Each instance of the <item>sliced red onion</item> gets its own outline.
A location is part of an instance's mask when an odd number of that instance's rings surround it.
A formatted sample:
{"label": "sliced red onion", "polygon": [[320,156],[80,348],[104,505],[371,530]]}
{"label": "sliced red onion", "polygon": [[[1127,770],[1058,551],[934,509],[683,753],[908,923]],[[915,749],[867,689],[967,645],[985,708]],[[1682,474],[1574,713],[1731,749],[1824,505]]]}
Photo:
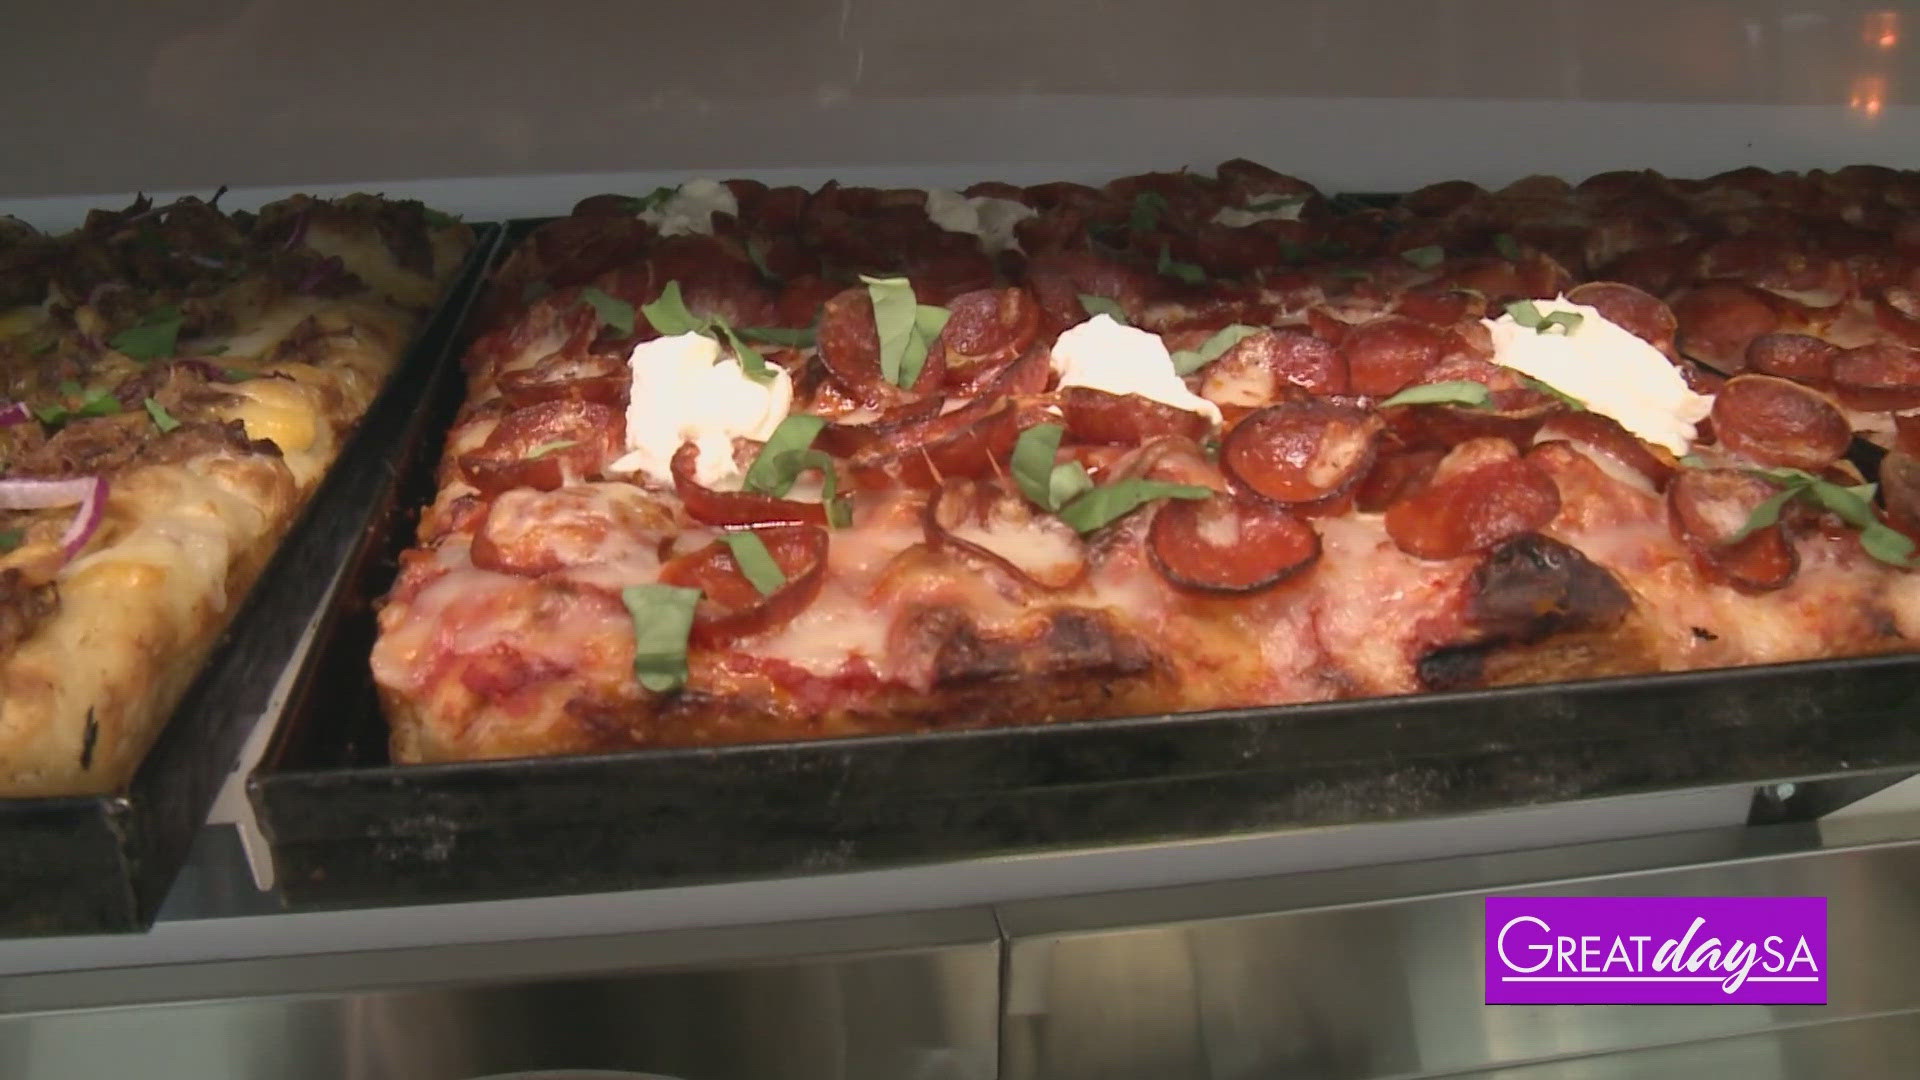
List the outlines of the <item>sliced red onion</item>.
{"label": "sliced red onion", "polygon": [[103,519],[108,495],[108,481],[103,477],[96,477],[86,482],[91,484],[91,488],[81,504],[74,518],[61,538],[62,551],[67,558],[72,559],[84,547],[99,527]]}
{"label": "sliced red onion", "polygon": [[16,402],[0,410],[0,427],[5,427],[27,422],[34,418],[24,402]]}
{"label": "sliced red onion", "polygon": [[13,510],[51,508],[84,502],[104,480],[94,477],[72,479],[35,479],[19,478],[0,480],[0,509]]}

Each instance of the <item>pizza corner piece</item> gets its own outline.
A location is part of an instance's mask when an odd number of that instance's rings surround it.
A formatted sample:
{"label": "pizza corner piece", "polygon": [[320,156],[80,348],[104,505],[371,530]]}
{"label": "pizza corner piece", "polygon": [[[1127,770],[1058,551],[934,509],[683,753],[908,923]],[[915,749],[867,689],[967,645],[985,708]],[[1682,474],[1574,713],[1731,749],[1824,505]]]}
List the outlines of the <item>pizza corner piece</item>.
{"label": "pizza corner piece", "polygon": [[0,797],[108,793],[125,784],[303,504],[475,244],[471,227],[419,204],[359,195],[330,200],[297,196],[247,212],[222,209],[218,195],[92,211],[79,229],[51,236],[13,219],[0,220],[0,636]]}
{"label": "pizza corner piece", "polygon": [[[1920,591],[1911,564],[1920,522],[1920,309],[1903,290],[1916,265],[1896,241],[1920,194],[1915,174],[1868,170],[1677,179],[1639,172],[1487,188],[1440,182],[1387,205],[1345,206],[1296,177],[1239,159],[1216,169],[1123,176],[1104,185],[980,183],[959,191],[696,181],[647,193],[596,195],[538,230],[495,271],[466,368],[471,396],[445,440],[438,490],[386,602],[370,663],[401,763],[736,743],[1164,714],[1900,651],[1920,640]],[[1852,464],[1856,436],[1879,430],[1896,449],[1874,477]],[[1765,214],[1771,240],[1741,226]]]}

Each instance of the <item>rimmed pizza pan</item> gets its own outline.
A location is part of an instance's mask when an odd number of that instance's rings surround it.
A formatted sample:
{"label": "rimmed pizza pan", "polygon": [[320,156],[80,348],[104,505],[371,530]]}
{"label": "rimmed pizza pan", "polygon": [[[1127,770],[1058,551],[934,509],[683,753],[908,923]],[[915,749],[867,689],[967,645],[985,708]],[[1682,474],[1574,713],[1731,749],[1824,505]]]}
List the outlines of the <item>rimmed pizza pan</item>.
{"label": "rimmed pizza pan", "polygon": [[255,720],[263,714],[331,579],[360,539],[376,496],[394,482],[389,461],[397,446],[418,437],[422,400],[453,353],[458,333],[502,229],[479,224],[468,261],[292,527],[123,792],[106,796],[0,799],[0,936],[17,937],[135,931],[149,927]]}
{"label": "rimmed pizza pan", "polygon": [[423,436],[407,444],[328,610],[249,793],[275,858],[277,886],[287,903],[318,906],[473,900],[856,870],[1026,851],[1431,816],[1615,795],[1887,772],[1920,765],[1920,656],[1878,657],[1134,719],[805,742],[395,768],[368,666],[376,600],[389,588],[420,508],[432,498],[438,447],[465,390],[450,364],[433,389]]}

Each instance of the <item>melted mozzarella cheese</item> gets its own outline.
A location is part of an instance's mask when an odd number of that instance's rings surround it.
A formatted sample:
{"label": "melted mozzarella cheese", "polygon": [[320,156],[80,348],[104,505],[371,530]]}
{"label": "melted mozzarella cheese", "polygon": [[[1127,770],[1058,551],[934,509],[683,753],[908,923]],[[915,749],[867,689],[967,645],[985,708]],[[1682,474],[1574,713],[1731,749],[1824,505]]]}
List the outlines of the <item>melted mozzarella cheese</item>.
{"label": "melted mozzarella cheese", "polygon": [[1533,302],[1543,316],[1563,312],[1579,315],[1580,321],[1570,330],[1555,329],[1543,332],[1519,324],[1509,313],[1496,320],[1484,320],[1495,347],[1494,362],[1547,384],[1579,401],[1588,409],[1618,421],[1628,432],[1678,455],[1687,453],[1696,434],[1696,425],[1710,413],[1713,399],[1690,390],[1676,367],[1652,345],[1607,319],[1594,307],[1572,303],[1562,298]]}
{"label": "melted mozzarella cheese", "polygon": [[968,197],[956,192],[934,189],[927,192],[926,210],[931,221],[945,230],[973,235],[980,238],[982,248],[990,253],[1021,249],[1014,230],[1018,223],[1035,215],[1036,211],[1017,201],[984,196]]}
{"label": "melted mozzarella cheese", "polygon": [[1217,405],[1191,392],[1175,369],[1171,356],[1159,335],[1121,324],[1103,313],[1062,333],[1052,350],[1052,367],[1060,375],[1059,388],[1081,386],[1118,395],[1133,394],[1202,415],[1218,425],[1223,417]]}
{"label": "melted mozzarella cheese", "polygon": [[1305,199],[1286,199],[1269,208],[1257,210],[1235,207],[1223,207],[1211,218],[1212,223],[1234,228],[1241,228],[1265,221],[1299,221],[1305,203]]}
{"label": "melted mozzarella cheese", "polygon": [[671,459],[686,441],[699,446],[694,477],[705,486],[737,485],[742,476],[733,454],[734,437],[765,441],[789,412],[794,394],[789,373],[777,367],[770,382],[760,383],[747,376],[736,358],[722,358],[718,343],[702,334],[688,333],[637,344],[630,357],[631,389],[626,421],[626,444],[630,452],[609,466],[613,472],[642,472],[664,483],[672,483]]}
{"label": "melted mozzarella cheese", "polygon": [[688,181],[679,186],[673,195],[656,207],[641,213],[639,217],[655,227],[664,236],[695,234],[710,235],[712,231],[712,214],[716,212],[738,215],[738,203],[731,190],[718,181],[703,178]]}

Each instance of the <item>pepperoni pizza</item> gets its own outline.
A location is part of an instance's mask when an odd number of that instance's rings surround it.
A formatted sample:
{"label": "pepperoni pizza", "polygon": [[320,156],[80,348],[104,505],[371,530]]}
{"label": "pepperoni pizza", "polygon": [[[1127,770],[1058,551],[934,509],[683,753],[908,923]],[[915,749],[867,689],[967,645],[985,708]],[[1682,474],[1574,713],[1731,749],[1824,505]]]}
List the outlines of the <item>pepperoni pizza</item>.
{"label": "pepperoni pizza", "polygon": [[1589,213],[1578,193],[1429,188],[1390,210],[1343,210],[1302,181],[1238,160],[1212,173],[1143,174],[1103,186],[981,184],[962,192],[696,183],[642,197],[598,196],[536,232],[495,274],[484,331],[464,360],[470,395],[446,440],[438,490],[381,612],[372,666],[402,763],[1080,720],[1906,650],[1920,642],[1920,582],[1909,568],[1914,545],[1847,456],[1856,419],[1818,385],[1771,370],[1727,380],[1687,356],[1691,324],[1660,298],[1675,284],[1633,271],[1644,241],[1668,244],[1692,205],[1682,185],[1667,216],[1627,178],[1621,208]]}

